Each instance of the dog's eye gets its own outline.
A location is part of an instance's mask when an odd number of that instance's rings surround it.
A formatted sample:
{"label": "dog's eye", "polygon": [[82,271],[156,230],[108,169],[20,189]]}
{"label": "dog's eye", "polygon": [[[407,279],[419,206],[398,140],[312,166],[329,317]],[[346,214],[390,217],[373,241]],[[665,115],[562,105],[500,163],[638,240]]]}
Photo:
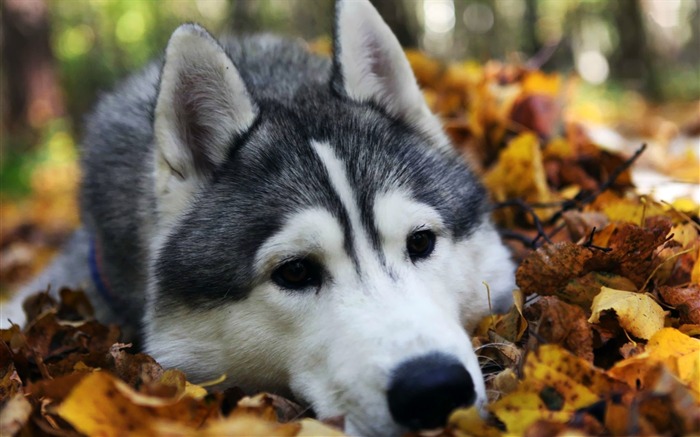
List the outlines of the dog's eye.
{"label": "dog's eye", "polygon": [[426,258],[431,254],[435,246],[435,240],[436,238],[434,233],[428,230],[422,230],[414,233],[409,236],[406,243],[409,256],[413,262],[419,259]]}
{"label": "dog's eye", "polygon": [[321,268],[315,263],[307,259],[294,259],[283,264],[272,273],[271,277],[273,281],[282,287],[290,289],[300,289],[315,286],[319,286],[321,282]]}

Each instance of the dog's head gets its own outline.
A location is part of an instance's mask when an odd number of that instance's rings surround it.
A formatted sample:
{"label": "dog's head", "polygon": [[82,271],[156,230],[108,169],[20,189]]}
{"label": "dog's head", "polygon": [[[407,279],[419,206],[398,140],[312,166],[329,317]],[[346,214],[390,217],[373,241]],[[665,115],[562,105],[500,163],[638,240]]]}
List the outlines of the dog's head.
{"label": "dog's head", "polygon": [[[443,424],[451,409],[485,401],[484,382],[466,330],[488,312],[487,283],[494,308],[508,304],[514,268],[489,220],[485,191],[451,147],[436,118],[429,112],[398,41],[367,0],[338,2],[333,67],[319,61],[299,61],[299,56],[279,49],[279,59],[265,61],[276,66],[256,70],[255,51],[269,42],[257,42],[247,48],[223,48],[200,27],[186,24],[175,31],[168,46],[155,115],[155,187],[158,216],[152,243],[148,308],[145,323],[147,349],[163,364],[184,369],[192,380],[206,380],[226,374],[230,383],[253,389],[276,390],[309,402],[320,417],[343,416],[350,433],[392,435],[406,429],[428,428]],[[303,67],[313,62],[319,67],[286,76],[279,71]]]}

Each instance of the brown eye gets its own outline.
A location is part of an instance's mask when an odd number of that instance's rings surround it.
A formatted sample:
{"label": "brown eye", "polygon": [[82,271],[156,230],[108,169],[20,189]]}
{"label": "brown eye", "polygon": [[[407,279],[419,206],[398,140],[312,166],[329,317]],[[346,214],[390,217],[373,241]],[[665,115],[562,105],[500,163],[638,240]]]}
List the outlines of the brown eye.
{"label": "brown eye", "polygon": [[283,264],[273,272],[271,277],[273,281],[282,287],[290,289],[300,289],[315,286],[319,286],[321,281],[320,267],[315,263],[307,259],[294,259]]}
{"label": "brown eye", "polygon": [[414,261],[428,257],[434,249],[435,243],[435,234],[428,230],[421,230],[410,235],[407,239],[407,249],[410,259]]}

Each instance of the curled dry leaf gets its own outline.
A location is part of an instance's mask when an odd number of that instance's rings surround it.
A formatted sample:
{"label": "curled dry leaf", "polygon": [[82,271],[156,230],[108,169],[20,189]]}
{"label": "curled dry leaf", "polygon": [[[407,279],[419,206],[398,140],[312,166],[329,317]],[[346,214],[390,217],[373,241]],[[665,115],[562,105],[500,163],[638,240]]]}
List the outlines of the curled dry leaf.
{"label": "curled dry leaf", "polygon": [[595,298],[591,307],[592,314],[588,321],[597,324],[603,311],[614,311],[623,329],[638,338],[648,339],[664,327],[665,313],[662,307],[646,294],[613,289],[601,286],[601,291]]}
{"label": "curled dry leaf", "polygon": [[534,294],[547,295],[556,295],[573,279],[582,276],[590,270],[589,266],[594,255],[592,251],[576,244],[569,242],[563,242],[554,244],[546,244],[530,254],[521,264],[516,272],[516,283],[526,295]]}
{"label": "curled dry leaf", "polygon": [[687,324],[696,324],[700,325],[700,284],[692,284],[686,287],[674,287],[664,286],[659,288],[659,293],[665,302],[678,310],[680,314],[680,322]]}
{"label": "curled dry leaf", "polygon": [[[630,280],[638,289],[645,285],[650,274],[659,261],[653,255],[656,248],[663,244],[671,227],[670,219],[662,217],[647,220],[647,227],[643,228],[632,224],[611,224],[595,235],[591,247],[567,242],[552,244],[546,244],[530,254],[521,264],[516,272],[516,282],[525,294],[560,295],[570,282],[591,272],[604,272],[621,276]],[[591,296],[584,292],[582,296],[574,294],[571,303],[583,303]],[[604,251],[597,248],[610,249]]]}
{"label": "curled dry leaf", "polygon": [[575,355],[589,362],[593,363],[593,342],[591,328],[587,321],[585,313],[580,307],[568,304],[552,296],[545,296],[538,300],[526,309],[526,316],[528,320],[536,321],[534,328],[538,336],[547,343],[559,344]]}
{"label": "curled dry leaf", "polygon": [[631,224],[611,224],[602,230],[600,234],[594,234],[593,245],[604,247],[609,247],[611,251],[597,253],[596,259],[608,267],[597,270],[616,273],[631,280],[639,289],[646,284],[650,274],[658,264],[660,260],[653,256],[655,250],[665,242],[671,228],[671,220],[666,217],[660,216],[647,219],[644,227]]}

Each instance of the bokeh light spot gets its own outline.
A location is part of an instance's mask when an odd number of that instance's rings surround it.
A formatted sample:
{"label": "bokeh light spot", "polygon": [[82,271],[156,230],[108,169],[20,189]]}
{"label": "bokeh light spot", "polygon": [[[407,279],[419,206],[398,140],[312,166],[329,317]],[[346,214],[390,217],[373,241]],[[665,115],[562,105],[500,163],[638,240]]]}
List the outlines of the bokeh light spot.
{"label": "bokeh light spot", "polygon": [[145,21],[141,11],[131,10],[123,14],[118,20],[116,24],[116,36],[119,41],[123,43],[133,43],[141,40],[145,32]]}

